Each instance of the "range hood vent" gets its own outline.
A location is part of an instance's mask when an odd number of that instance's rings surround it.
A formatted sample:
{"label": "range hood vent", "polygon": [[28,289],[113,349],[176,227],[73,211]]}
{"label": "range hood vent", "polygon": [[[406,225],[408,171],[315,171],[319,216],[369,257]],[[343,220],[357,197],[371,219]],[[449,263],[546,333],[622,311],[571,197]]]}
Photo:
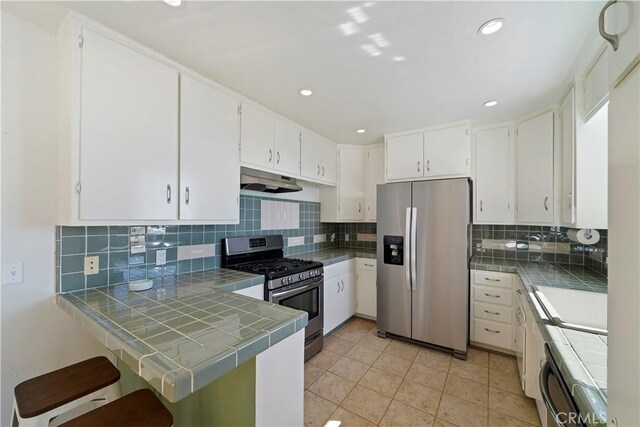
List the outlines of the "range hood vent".
{"label": "range hood vent", "polygon": [[301,191],[303,188],[297,184],[295,179],[288,177],[241,167],[240,188],[244,190],[271,193],[284,193]]}

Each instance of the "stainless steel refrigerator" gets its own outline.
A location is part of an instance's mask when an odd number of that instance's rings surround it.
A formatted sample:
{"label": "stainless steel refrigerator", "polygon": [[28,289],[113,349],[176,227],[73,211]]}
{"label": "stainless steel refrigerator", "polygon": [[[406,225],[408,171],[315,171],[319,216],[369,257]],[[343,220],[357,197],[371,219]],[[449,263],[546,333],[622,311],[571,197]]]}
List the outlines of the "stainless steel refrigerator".
{"label": "stainless steel refrigerator", "polygon": [[392,334],[454,350],[455,357],[465,358],[467,353],[469,302],[469,266],[471,226],[470,185],[467,179],[453,179],[384,184],[377,187],[377,327],[381,335]]}

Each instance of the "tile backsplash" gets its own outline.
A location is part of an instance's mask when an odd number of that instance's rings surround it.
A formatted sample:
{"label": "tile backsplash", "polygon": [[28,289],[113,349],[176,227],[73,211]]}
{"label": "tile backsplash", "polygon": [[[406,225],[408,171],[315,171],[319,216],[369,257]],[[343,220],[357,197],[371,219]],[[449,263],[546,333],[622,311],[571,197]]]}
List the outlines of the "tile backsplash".
{"label": "tile backsplash", "polygon": [[508,225],[474,225],[472,240],[473,255],[493,258],[551,262],[565,264],[584,265],[593,270],[605,275],[607,274],[607,230],[598,230],[601,237],[600,241],[594,245],[584,245],[569,240],[567,236],[567,228],[559,227]]}

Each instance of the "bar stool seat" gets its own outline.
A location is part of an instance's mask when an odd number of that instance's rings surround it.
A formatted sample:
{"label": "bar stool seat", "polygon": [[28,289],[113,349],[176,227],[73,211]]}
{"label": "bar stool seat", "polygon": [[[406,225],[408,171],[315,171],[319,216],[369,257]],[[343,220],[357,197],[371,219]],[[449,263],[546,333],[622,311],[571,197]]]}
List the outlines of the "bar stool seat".
{"label": "bar stool seat", "polygon": [[88,426],[95,427],[170,427],[173,422],[172,415],[150,389],[141,389],[127,395],[64,423],[59,427],[84,427]]}
{"label": "bar stool seat", "polygon": [[[71,365],[25,381],[17,385],[14,390],[14,410],[17,414],[21,425],[38,425],[42,420],[35,422],[36,417],[43,416],[52,418],[61,412],[70,408],[70,403],[99,391],[117,382],[120,377],[120,372],[106,357],[100,356]],[[30,419],[34,422],[23,422]],[[53,411],[60,408],[59,412]]]}

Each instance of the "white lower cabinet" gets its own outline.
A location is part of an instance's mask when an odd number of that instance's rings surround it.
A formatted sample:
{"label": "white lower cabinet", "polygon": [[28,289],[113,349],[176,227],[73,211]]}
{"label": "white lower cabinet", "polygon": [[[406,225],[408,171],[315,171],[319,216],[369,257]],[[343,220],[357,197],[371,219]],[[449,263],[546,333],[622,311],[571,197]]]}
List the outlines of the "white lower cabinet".
{"label": "white lower cabinet", "polygon": [[324,316],[324,335],[327,335],[355,314],[356,300],[356,259],[344,261],[324,267],[324,308],[323,312]]}
{"label": "white lower cabinet", "polygon": [[376,265],[377,261],[373,259],[357,258],[356,289],[356,314],[371,318],[376,318],[377,308],[377,274]]}
{"label": "white lower cabinet", "polygon": [[514,274],[472,270],[471,275],[472,300],[470,306],[470,340],[473,344],[510,352],[513,351],[513,293],[512,286]]}

